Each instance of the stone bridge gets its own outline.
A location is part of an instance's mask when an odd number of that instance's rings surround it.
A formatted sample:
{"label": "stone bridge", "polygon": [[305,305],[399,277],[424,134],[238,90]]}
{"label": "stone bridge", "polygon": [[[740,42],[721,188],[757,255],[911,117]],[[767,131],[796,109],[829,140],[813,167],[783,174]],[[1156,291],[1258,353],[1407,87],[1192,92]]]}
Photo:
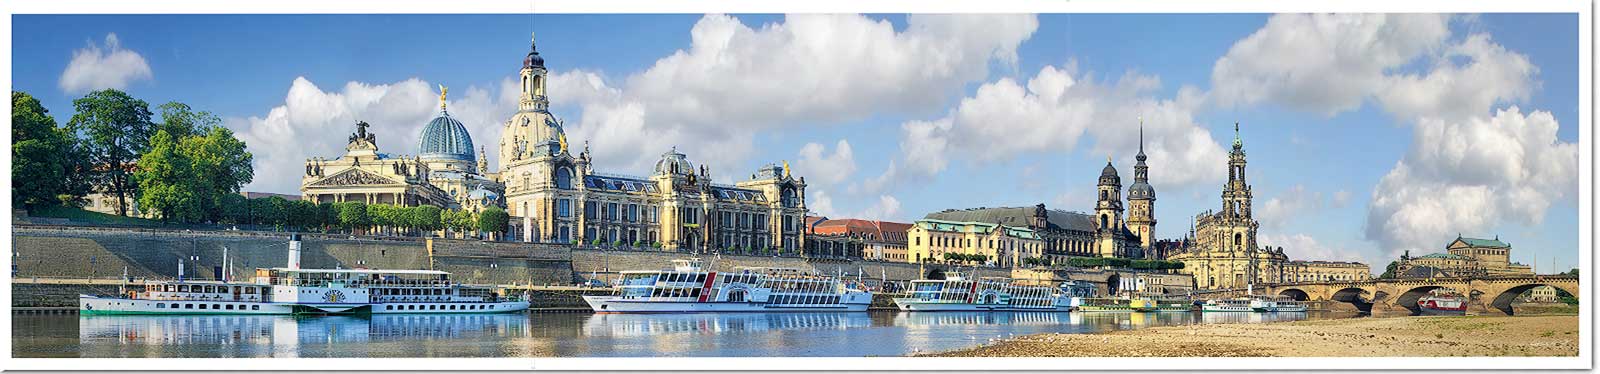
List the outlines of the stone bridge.
{"label": "stone bridge", "polygon": [[[1304,301],[1336,301],[1352,304],[1358,309],[1378,315],[1419,314],[1418,299],[1436,289],[1446,288],[1469,296],[1468,314],[1514,314],[1512,303],[1524,292],[1539,286],[1551,286],[1574,295],[1581,295],[1578,276],[1570,275],[1530,275],[1522,276],[1465,277],[1459,278],[1408,278],[1337,282],[1308,282],[1256,285],[1253,292],[1257,294],[1281,295]],[[1243,296],[1247,290],[1239,289],[1195,292],[1198,298],[1215,298]]]}

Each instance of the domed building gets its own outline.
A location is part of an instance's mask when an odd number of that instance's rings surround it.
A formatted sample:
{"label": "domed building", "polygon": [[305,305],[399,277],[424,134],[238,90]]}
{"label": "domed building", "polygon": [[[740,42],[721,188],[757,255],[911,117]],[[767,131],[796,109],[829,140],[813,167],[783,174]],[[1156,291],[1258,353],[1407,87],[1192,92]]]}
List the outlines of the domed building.
{"label": "domed building", "polygon": [[675,148],[662,154],[648,177],[596,173],[588,148],[576,152],[570,147],[560,120],[550,113],[545,88],[547,74],[545,62],[534,43],[522,62],[519,74],[520,91],[518,111],[502,125],[499,180],[504,182],[504,201],[512,218],[513,236],[529,242],[580,243],[591,245],[659,248],[668,251],[779,254],[800,255],[804,241],[805,180],[791,177],[788,168],[769,164],[736,185],[713,184],[709,168],[693,163]]}
{"label": "domed building", "polygon": [[451,116],[447,109],[447,88],[441,86],[440,113],[424,127],[418,142],[418,159],[426,164],[432,172],[428,176],[428,182],[443,191],[453,202],[452,207],[478,211],[491,206],[504,206],[500,198],[504,191],[504,185],[495,179],[496,175],[488,172],[486,153],[474,151],[471,136],[465,125]]}
{"label": "domed building", "polygon": [[1143,133],[1141,122],[1140,135],[1140,144],[1134,168],[1134,182],[1128,189],[1128,210],[1127,225],[1128,229],[1138,236],[1141,248],[1144,253],[1146,259],[1156,259],[1155,253],[1152,249],[1154,242],[1154,229],[1157,222],[1154,213],[1154,205],[1156,198],[1155,189],[1148,183],[1148,167],[1146,163],[1147,157],[1143,149]]}

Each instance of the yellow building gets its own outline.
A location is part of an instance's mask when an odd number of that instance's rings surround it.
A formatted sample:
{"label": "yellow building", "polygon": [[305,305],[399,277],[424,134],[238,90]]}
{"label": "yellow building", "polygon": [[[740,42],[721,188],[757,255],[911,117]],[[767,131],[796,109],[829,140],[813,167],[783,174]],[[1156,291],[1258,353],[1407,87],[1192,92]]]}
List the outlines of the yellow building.
{"label": "yellow building", "polygon": [[1510,244],[1500,241],[1498,237],[1490,239],[1466,238],[1459,236],[1446,245],[1446,252],[1413,257],[1408,254],[1402,257],[1397,270],[1402,276],[1488,276],[1511,275],[1530,275],[1534,273],[1529,265],[1510,262],[1510,254],[1512,248]]}
{"label": "yellow building", "polygon": [[1043,242],[1032,229],[980,222],[962,222],[924,219],[916,222],[907,232],[907,255],[910,262],[943,262],[947,253],[988,256],[989,263],[1003,267],[1019,266],[1024,258],[1043,256]]}
{"label": "yellow building", "polygon": [[1358,281],[1371,279],[1371,268],[1366,264],[1355,262],[1325,261],[1291,261],[1285,270],[1285,282],[1317,282],[1340,281]]}
{"label": "yellow building", "polygon": [[663,153],[649,177],[597,173],[592,168],[593,162],[587,148],[575,154],[569,145],[561,122],[548,111],[547,70],[535,44],[525,58],[520,73],[519,111],[503,124],[500,146],[500,180],[504,182],[507,211],[512,217],[513,235],[526,241],[660,247],[666,251],[727,252],[800,255],[804,243],[805,181],[791,176],[787,165],[768,164],[735,185],[714,184],[710,169],[695,165],[675,149]]}
{"label": "yellow building", "polygon": [[380,153],[375,134],[367,131],[368,123],[361,122],[356,125],[357,131],[350,136],[345,154],[335,159],[313,158],[307,160],[301,186],[302,199],[315,203],[360,202],[368,204],[386,204],[402,206],[432,205],[442,207],[450,207],[453,201],[446,193],[427,181],[430,171],[428,165],[417,157]]}
{"label": "yellow building", "polygon": [[1252,217],[1252,192],[1246,178],[1246,156],[1236,123],[1236,134],[1228,164],[1228,179],[1222,192],[1222,211],[1208,211],[1195,217],[1195,225],[1191,233],[1191,246],[1169,256],[1167,260],[1184,262],[1185,266],[1181,271],[1194,276],[1197,287],[1202,289],[1243,288],[1250,284],[1283,282],[1288,280],[1285,270],[1290,261],[1280,248],[1261,246],[1257,241],[1259,222]]}

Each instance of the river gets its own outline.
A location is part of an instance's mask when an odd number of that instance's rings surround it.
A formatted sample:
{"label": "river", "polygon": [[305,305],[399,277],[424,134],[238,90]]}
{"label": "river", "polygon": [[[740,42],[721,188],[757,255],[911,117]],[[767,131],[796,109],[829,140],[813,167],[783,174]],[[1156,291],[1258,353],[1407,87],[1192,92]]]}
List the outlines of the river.
{"label": "river", "polygon": [[13,314],[13,357],[69,357],[102,358],[137,357],[190,358],[324,357],[748,357],[785,356],[838,357],[895,356],[972,347],[995,339],[1046,332],[1079,333],[1198,323],[1256,323],[1310,319],[1347,318],[1349,313],[1122,313],[944,312],[930,313],[873,312],[867,313],[825,313],[606,315],[570,313],[334,316],[314,317],[270,316],[97,316]]}

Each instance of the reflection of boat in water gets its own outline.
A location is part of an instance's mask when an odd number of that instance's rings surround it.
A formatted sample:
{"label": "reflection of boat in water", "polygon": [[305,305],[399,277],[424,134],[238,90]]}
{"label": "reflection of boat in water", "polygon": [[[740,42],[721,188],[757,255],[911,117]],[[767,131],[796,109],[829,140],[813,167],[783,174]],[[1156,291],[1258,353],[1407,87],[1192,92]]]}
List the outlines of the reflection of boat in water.
{"label": "reflection of boat in water", "polygon": [[1020,326],[1035,325],[1046,325],[1075,324],[1078,315],[1053,312],[950,312],[948,313],[897,313],[894,318],[894,324],[901,326],[941,326],[964,325],[1016,325]]}
{"label": "reflection of boat in water", "polygon": [[868,314],[843,312],[839,313],[743,313],[721,314],[705,313],[683,314],[594,314],[584,321],[583,330],[587,336],[642,336],[677,333],[697,333],[756,332],[772,330],[839,330],[856,327],[867,327],[871,325],[871,318]]}
{"label": "reflection of boat in water", "polygon": [[1208,300],[1202,307],[1203,312],[1256,312],[1260,313],[1283,312],[1306,312],[1307,308],[1304,302],[1281,296],[1250,296],[1236,298]]}
{"label": "reflection of boat in water", "polygon": [[1442,289],[1435,289],[1417,300],[1422,315],[1464,315],[1467,308],[1467,298],[1459,293],[1450,290]]}
{"label": "reflection of boat in water", "polygon": [[183,280],[147,283],[138,290],[126,290],[115,296],[79,295],[80,315],[115,314],[177,315],[184,314],[215,314],[238,315],[291,314],[477,313],[521,312],[527,309],[529,302],[513,297],[502,297],[489,288],[462,285],[450,281],[448,272],[429,270],[306,269],[299,268],[300,235],[291,235],[287,266],[279,268],[258,268],[253,282],[232,282],[225,273],[222,281],[203,281]]}
{"label": "reflection of boat in water", "polygon": [[146,345],[246,345],[277,346],[337,342],[359,343],[372,341],[413,340],[420,338],[456,338],[482,336],[524,336],[529,323],[527,315],[519,314],[378,314],[370,317],[350,316],[332,316],[324,318],[301,318],[289,316],[249,315],[146,315],[124,316],[85,316],[78,319],[80,341],[89,342],[111,339],[120,343],[136,343]]}
{"label": "reflection of boat in water", "polygon": [[999,278],[968,279],[960,273],[948,272],[945,279],[932,280],[928,279],[911,281],[911,297],[897,298],[893,300],[901,311],[1070,311],[1072,294],[1065,283],[1059,288],[1021,284],[1011,279]]}
{"label": "reflection of boat in water", "polygon": [[862,312],[871,304],[872,294],[835,277],[792,268],[749,268],[730,273],[704,270],[699,259],[673,260],[674,268],[670,270],[624,271],[615,295],[582,296],[596,313],[685,313],[708,312]]}

